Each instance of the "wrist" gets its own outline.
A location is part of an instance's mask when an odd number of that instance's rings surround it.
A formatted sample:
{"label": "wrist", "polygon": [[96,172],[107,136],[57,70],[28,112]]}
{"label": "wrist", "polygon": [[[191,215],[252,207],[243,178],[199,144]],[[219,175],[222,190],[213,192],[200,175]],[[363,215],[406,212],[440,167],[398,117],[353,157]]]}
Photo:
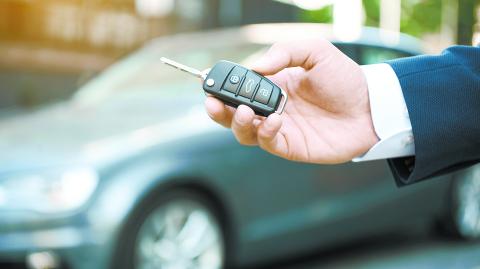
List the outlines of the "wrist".
{"label": "wrist", "polygon": [[363,103],[363,111],[365,111],[364,116],[364,124],[365,128],[362,128],[366,131],[364,133],[365,140],[364,142],[365,146],[361,154],[365,153],[376,144],[380,141],[380,139],[375,130],[374,119],[373,121],[371,106],[369,91],[368,82],[365,74],[362,70],[361,74],[361,78],[360,87],[363,98],[365,100]]}
{"label": "wrist", "polygon": [[368,86],[365,81],[365,85],[366,101],[367,99],[365,112],[363,118],[364,118],[363,123],[364,128],[362,128],[364,131],[364,136],[363,134],[364,140],[364,146],[361,153],[359,154],[363,154],[367,152],[376,144],[380,141],[380,139],[375,130],[374,121],[373,122],[372,112],[370,106],[370,101],[368,93]]}
{"label": "wrist", "polygon": [[377,142],[363,155],[354,159],[354,161],[361,161],[396,157],[409,156],[414,155],[414,146],[412,142],[412,129],[408,114],[408,112],[401,87],[395,72],[388,64],[375,64],[373,65],[366,65],[361,67],[367,82],[370,112],[370,121],[373,126],[373,130],[377,137]]}

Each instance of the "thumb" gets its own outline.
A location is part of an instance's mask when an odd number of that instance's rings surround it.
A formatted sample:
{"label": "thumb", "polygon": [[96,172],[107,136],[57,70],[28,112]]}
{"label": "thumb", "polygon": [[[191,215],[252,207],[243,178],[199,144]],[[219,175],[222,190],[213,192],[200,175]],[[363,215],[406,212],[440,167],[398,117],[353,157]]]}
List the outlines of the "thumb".
{"label": "thumb", "polygon": [[312,68],[315,64],[317,55],[320,51],[320,48],[325,41],[326,40],[316,40],[312,41],[276,43],[257,61],[251,65],[251,69],[265,75],[273,75],[286,68],[291,67],[302,67],[307,70]]}

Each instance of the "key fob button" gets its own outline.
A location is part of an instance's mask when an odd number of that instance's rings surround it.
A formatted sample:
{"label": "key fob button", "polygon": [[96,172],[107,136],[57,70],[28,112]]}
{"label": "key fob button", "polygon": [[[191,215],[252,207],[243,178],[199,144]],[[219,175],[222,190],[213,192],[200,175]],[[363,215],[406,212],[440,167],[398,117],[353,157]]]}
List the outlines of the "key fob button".
{"label": "key fob button", "polygon": [[207,86],[212,87],[215,85],[215,80],[210,78],[211,79],[207,79],[205,83]]}
{"label": "key fob button", "polygon": [[236,84],[240,81],[240,77],[237,75],[233,75],[230,77],[230,81],[232,84]]}
{"label": "key fob button", "polygon": [[251,72],[248,72],[244,80],[240,90],[239,95],[245,97],[249,99],[251,99],[253,95],[256,88],[260,82],[261,78],[257,75]]}
{"label": "key fob button", "polygon": [[262,80],[258,89],[254,100],[261,103],[266,104],[268,104],[268,102],[272,93],[273,89],[273,87],[271,84],[264,80]]}
{"label": "key fob button", "polygon": [[224,89],[230,92],[235,93],[237,92],[238,85],[242,77],[247,73],[247,69],[237,66],[230,72],[228,79],[225,82]]}

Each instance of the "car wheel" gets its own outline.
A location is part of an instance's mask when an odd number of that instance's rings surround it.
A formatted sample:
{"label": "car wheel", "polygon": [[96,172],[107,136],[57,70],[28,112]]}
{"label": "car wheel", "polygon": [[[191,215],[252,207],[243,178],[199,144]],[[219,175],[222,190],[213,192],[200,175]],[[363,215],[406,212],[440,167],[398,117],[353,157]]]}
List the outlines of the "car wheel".
{"label": "car wheel", "polygon": [[451,215],[450,217],[455,234],[461,238],[471,240],[480,239],[480,166],[478,165],[459,172],[455,174],[452,189],[452,200]]}
{"label": "car wheel", "polygon": [[158,268],[165,269],[219,269],[225,267],[225,239],[218,216],[208,200],[202,196],[189,192],[182,191],[160,195],[155,195],[156,199],[147,203],[145,208],[139,210],[139,214],[134,215],[133,225],[129,225],[131,229],[125,237],[130,239],[125,241],[127,251],[120,252],[117,262],[123,268],[148,269]]}

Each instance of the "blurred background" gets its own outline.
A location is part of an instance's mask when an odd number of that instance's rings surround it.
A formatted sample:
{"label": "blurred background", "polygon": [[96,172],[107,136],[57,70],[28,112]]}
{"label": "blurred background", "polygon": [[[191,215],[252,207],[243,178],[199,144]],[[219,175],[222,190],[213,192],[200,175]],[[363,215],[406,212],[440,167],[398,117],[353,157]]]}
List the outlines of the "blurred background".
{"label": "blurred background", "polygon": [[308,165],[286,162],[256,149],[239,146],[229,133],[210,122],[202,110],[203,96],[197,80],[157,63],[161,56],[171,57],[203,70],[221,59],[244,62],[254,59],[274,42],[323,36],[361,65],[426,53],[437,53],[454,44],[471,45],[480,43],[480,1],[474,0],[44,0],[0,0],[0,268],[166,268],[170,269],[233,268],[480,268],[480,168],[476,167],[411,187],[397,189],[385,161],[333,166]]}
{"label": "blurred background", "polygon": [[426,41],[432,52],[437,52],[451,44],[472,44],[478,12],[476,8],[478,0],[402,0],[383,1],[377,0],[353,1],[336,1],[332,0],[306,1],[202,0],[90,0],[64,1],[56,0],[40,1],[18,0],[3,0],[0,4],[0,74],[2,82],[0,86],[0,109],[13,107],[28,108],[44,103],[66,98],[90,78],[118,59],[139,47],[145,42],[153,38],[183,32],[201,31],[216,28],[231,27],[248,24],[274,22],[307,22],[332,23],[349,32],[363,25],[407,33]]}

